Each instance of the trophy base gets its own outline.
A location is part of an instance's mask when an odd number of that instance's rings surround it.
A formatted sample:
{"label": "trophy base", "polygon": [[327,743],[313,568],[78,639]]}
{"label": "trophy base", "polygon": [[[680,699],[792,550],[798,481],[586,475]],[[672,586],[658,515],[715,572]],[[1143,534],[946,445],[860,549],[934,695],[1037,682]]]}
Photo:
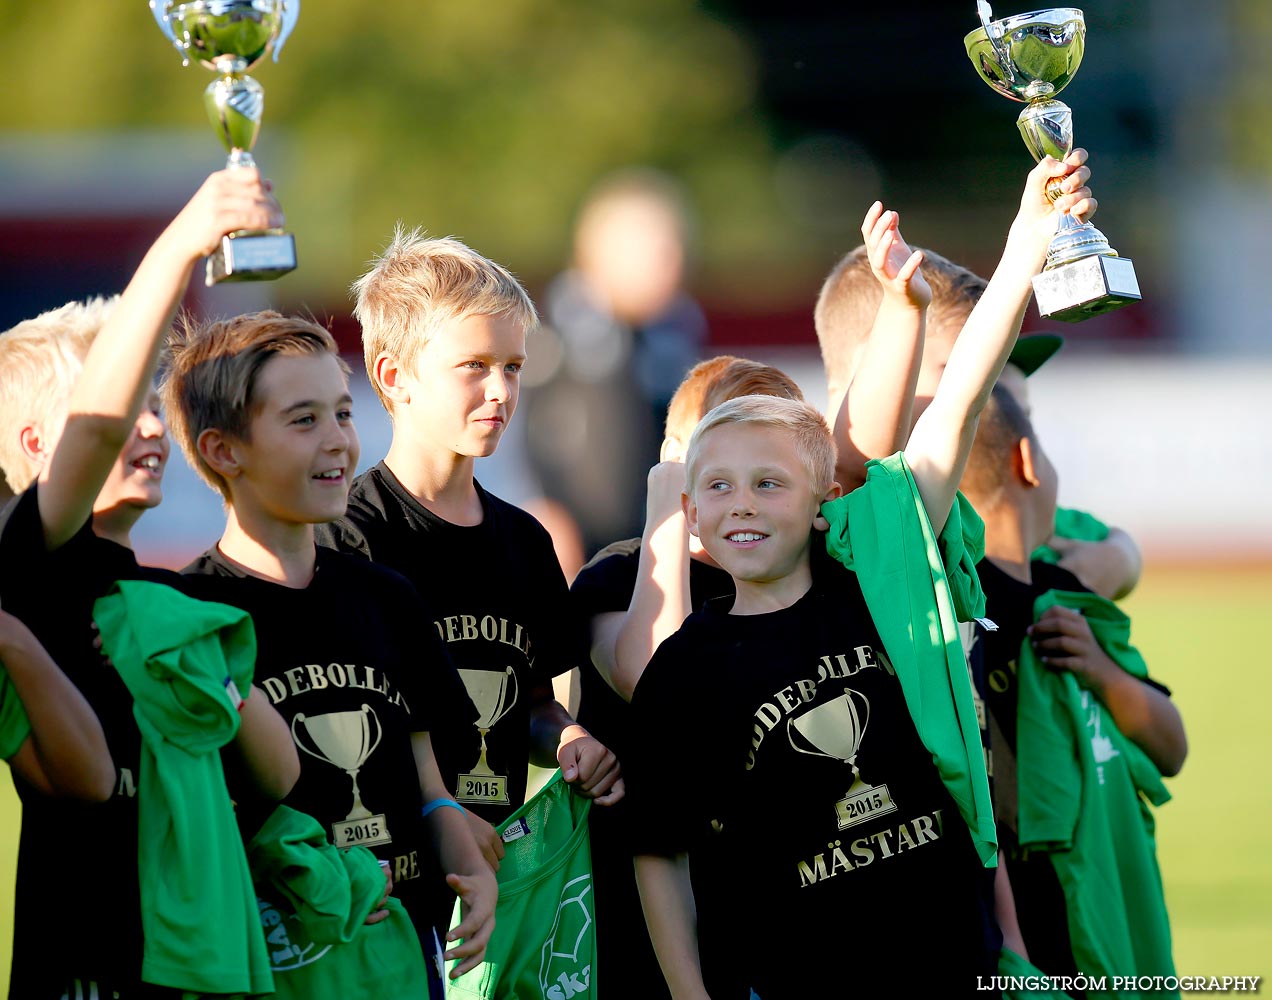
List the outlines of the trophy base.
{"label": "trophy base", "polygon": [[294,236],[279,229],[258,231],[242,231],[224,236],[220,246],[206,260],[206,285],[210,287],[223,281],[274,280],[297,267]]}
{"label": "trophy base", "polygon": [[1123,257],[1095,255],[1067,263],[1042,272],[1033,278],[1033,287],[1040,314],[1043,318],[1071,322],[1078,322],[1140,300],[1141,296],[1132,261]]}

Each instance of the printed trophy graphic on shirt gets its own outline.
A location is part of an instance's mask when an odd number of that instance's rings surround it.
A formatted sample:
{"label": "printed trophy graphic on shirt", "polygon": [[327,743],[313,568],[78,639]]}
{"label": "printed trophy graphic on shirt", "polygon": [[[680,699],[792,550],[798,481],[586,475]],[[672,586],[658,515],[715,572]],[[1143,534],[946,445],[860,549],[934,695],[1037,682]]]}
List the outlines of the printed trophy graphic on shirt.
{"label": "printed trophy graphic on shirt", "polygon": [[[363,804],[357,780],[358,773],[379,744],[383,731],[375,711],[364,703],[360,710],[328,713],[316,716],[294,715],[291,724],[293,739],[299,749],[348,773],[353,783],[353,805],[346,819],[332,824],[335,845],[340,848],[392,842],[384,815],[371,813]],[[302,729],[312,744],[312,749],[302,737]]]}
{"label": "printed trophy graphic on shirt", "polygon": [[459,668],[458,672],[480,716],[475,724],[481,736],[480,757],[470,772],[459,774],[455,794],[457,801],[464,803],[490,803],[509,804],[507,776],[497,774],[488,766],[486,737],[495,724],[507,714],[516,703],[518,692],[517,679],[512,666],[502,671]]}
{"label": "printed trophy graphic on shirt", "polygon": [[[862,781],[855,760],[869,721],[869,702],[862,693],[846,688],[840,696],[787,720],[787,735],[793,748],[798,752],[839,760],[851,765],[854,780],[846,796],[835,803],[839,829],[845,829],[869,819],[896,811],[897,807],[893,801],[886,784],[870,785]],[[811,750],[801,745],[801,740],[812,746]]]}

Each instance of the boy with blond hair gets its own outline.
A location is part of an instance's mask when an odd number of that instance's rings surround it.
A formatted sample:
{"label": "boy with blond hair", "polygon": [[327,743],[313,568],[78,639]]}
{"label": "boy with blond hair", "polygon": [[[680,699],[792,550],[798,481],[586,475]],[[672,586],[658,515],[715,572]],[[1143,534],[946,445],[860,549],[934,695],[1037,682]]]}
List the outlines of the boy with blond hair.
{"label": "boy with blond hair", "polygon": [[453,901],[458,894],[465,915],[446,958],[461,960],[457,974],[480,962],[492,927],[496,887],[466,824],[452,808],[438,773],[429,732],[444,718],[472,712],[439,641],[415,628],[429,613],[407,581],[382,566],[316,546],[313,526],[342,516],[359,451],[345,367],[329,332],[311,321],[267,311],[183,330],[173,338],[162,390],[175,434],[191,465],[226,501],[227,522],[220,541],[184,570],[188,593],[247,610],[257,629],[257,681],[286,720],[303,766],[286,804],[319,820],[336,847],[366,846],[386,864],[396,893],[414,922],[427,954],[434,945],[427,900],[442,887],[431,857],[438,856]]}
{"label": "boy with blond hair", "polygon": [[485,491],[474,477],[474,460],[493,454],[516,408],[528,334],[538,319],[528,294],[508,271],[453,239],[431,239],[399,227],[387,249],[354,285],[368,376],[393,422],[393,438],[387,456],[353,483],[347,516],[319,532],[322,542],[399,570],[413,582],[433,612],[427,620],[445,644],[481,716],[474,724],[465,719],[438,741],[438,758],[446,788],[464,808],[493,868],[504,851],[494,828],[525,800],[528,764],[560,768],[565,780],[603,805],[621,798],[623,787],[616,757],[576,723],[552,696],[551,678],[581,662],[585,648],[569,610],[567,586],[548,534],[531,515]]}
{"label": "boy with blond hair", "polygon": [[[975,612],[975,584],[964,558],[976,535],[969,506],[955,497],[978,417],[1012,346],[1056,220],[1044,187],[1051,176],[1067,178],[1057,209],[1093,213],[1082,150],[1063,163],[1046,158],[1031,172],[998,269],[952,354],[942,385],[899,456],[869,466],[865,485],[840,501],[832,434],[819,413],[798,403],[756,396],[732,400],[706,416],[689,443],[683,504],[689,529],[734,580],[735,596],[698,611],[654,653],[632,700],[640,725],[679,738],[647,742],[636,757],[632,787],[640,818],[637,872],[651,937],[673,996],[706,997],[693,923],[694,895],[687,873],[695,855],[708,850],[740,880],[734,927],[743,980],[765,1000],[890,990],[903,969],[923,968],[948,992],[965,991],[995,968],[1002,937],[993,917],[995,842],[984,761],[955,619]],[[781,920],[797,920],[796,953],[772,938]]]}
{"label": "boy with blond hair", "polygon": [[[149,579],[173,583],[175,575],[140,567],[127,543],[138,517],[159,503],[168,448],[151,384],[161,343],[196,263],[216,247],[226,232],[280,225],[281,212],[254,168],[214,173],[153,244],[119,300],[69,304],[0,334],[0,387],[7,402],[0,415],[0,465],[9,487],[19,495],[0,512],[0,601],[27,624],[100,720],[109,751],[110,793],[102,805],[84,806],[50,798],[38,782],[16,781],[23,808],[16,891],[12,997],[113,996],[126,1000],[170,996],[173,990],[143,982],[142,898],[139,891],[138,804],[142,743],[129,690],[94,647],[93,606],[118,580]],[[239,799],[260,804],[283,798],[295,779],[297,762],[282,721],[255,687],[243,703],[238,737],[223,756]],[[48,928],[58,927],[57,962],[48,961]],[[59,891],[50,892],[50,873],[60,873]]]}

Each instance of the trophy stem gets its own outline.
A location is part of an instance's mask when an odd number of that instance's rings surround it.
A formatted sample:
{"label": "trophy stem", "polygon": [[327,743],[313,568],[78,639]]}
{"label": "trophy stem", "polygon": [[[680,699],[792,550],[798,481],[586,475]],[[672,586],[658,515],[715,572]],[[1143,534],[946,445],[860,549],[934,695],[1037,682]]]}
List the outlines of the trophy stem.
{"label": "trophy stem", "polygon": [[351,820],[368,818],[372,815],[366,808],[363,803],[360,796],[360,791],[357,780],[358,769],[354,769],[346,772],[351,778],[353,782],[353,793],[354,795],[353,806],[346,819]]}
{"label": "trophy stem", "polygon": [[479,729],[481,737],[481,750],[479,760],[473,768],[471,773],[487,776],[493,776],[494,772],[489,766],[487,760],[487,751],[486,736],[490,729]]}

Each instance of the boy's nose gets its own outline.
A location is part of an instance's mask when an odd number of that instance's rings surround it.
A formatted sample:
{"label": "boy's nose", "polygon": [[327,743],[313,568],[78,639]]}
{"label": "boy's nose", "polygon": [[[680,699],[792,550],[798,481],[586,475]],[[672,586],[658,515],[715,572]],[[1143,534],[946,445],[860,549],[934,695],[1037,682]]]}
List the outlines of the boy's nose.
{"label": "boy's nose", "polygon": [[486,383],[486,397],[489,401],[502,403],[507,401],[510,397],[510,389],[507,377],[501,369],[493,369]]}
{"label": "boy's nose", "polygon": [[147,439],[155,439],[164,437],[166,433],[166,426],[161,418],[151,410],[143,409],[137,419],[135,426],[140,437]]}

